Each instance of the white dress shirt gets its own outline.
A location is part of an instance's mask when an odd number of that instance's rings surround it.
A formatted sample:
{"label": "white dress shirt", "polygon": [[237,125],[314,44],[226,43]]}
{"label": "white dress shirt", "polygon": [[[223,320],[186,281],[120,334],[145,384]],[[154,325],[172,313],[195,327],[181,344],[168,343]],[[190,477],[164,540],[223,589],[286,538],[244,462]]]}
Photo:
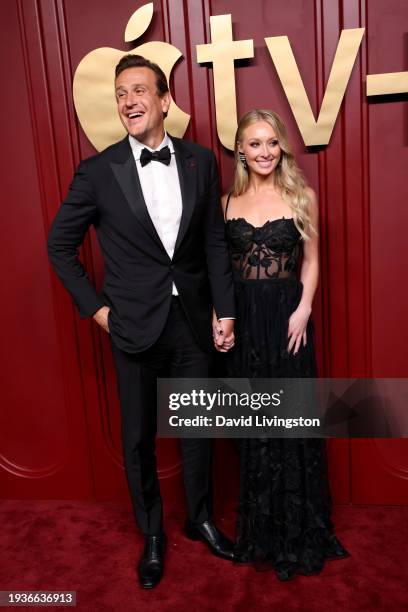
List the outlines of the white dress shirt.
{"label": "white dress shirt", "polygon": [[[151,149],[129,134],[129,140],[136,164],[142,190],[148,212],[163,245],[170,258],[173,258],[175,246],[180,224],[182,211],[182,199],[179,179],[173,144],[166,132],[164,138],[157,149]],[[152,161],[143,167],[140,163],[140,157],[143,147],[154,152],[166,146],[170,148],[171,160],[168,166],[160,162]],[[179,295],[174,282],[172,288],[172,295]]]}

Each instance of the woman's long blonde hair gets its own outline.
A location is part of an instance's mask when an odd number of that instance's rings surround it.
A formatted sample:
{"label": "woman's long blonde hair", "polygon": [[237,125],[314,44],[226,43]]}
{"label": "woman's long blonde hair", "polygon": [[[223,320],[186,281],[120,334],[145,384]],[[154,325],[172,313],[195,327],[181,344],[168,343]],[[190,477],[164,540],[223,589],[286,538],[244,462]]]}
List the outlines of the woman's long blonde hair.
{"label": "woman's long blonde hair", "polygon": [[261,121],[267,122],[274,130],[281,149],[281,158],[274,171],[274,182],[283,199],[291,208],[296,226],[304,239],[309,239],[311,232],[317,233],[310,220],[309,208],[310,200],[306,190],[307,184],[303,173],[297,165],[288,141],[286,128],[281,118],[273,111],[261,109],[255,109],[248,112],[240,119],[235,138],[234,155],[235,163],[234,181],[231,194],[235,197],[241,196],[248,189],[249,181],[249,174],[239,155],[239,147],[245,130],[249,125]]}

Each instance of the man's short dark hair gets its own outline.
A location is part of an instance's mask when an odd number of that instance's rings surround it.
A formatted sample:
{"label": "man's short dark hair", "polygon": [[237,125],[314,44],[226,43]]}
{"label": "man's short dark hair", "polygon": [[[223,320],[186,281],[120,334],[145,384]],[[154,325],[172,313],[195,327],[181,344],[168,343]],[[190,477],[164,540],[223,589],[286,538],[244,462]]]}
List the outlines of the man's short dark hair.
{"label": "man's short dark hair", "polygon": [[129,68],[138,67],[145,67],[150,69],[155,73],[157,90],[159,97],[161,97],[169,91],[169,89],[166,76],[160,67],[155,63],[140,55],[128,54],[121,58],[115,69],[115,78],[117,78],[121,72]]}

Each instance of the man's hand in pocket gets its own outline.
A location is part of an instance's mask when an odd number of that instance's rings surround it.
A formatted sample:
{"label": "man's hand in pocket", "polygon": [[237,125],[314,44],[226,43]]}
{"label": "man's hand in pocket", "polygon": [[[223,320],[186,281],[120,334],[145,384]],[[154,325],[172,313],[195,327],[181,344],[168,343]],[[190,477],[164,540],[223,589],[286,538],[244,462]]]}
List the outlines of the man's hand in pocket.
{"label": "man's hand in pocket", "polygon": [[108,324],[108,316],[110,309],[108,306],[105,306],[101,308],[93,315],[94,320],[108,333],[110,333],[109,327]]}

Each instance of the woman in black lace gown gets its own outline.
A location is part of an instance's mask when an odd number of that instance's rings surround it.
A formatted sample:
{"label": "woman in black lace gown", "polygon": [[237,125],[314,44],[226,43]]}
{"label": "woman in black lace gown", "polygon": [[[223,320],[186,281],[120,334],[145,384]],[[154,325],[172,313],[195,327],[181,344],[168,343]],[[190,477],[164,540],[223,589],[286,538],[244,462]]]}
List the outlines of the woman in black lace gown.
{"label": "woman in black lace gown", "polygon": [[[318,207],[314,193],[306,184],[290,150],[284,125],[278,115],[270,111],[254,110],[246,114],[240,121],[236,136],[234,185],[231,193],[223,197],[223,206],[234,279],[237,306],[236,343],[227,355],[229,375],[233,377],[316,377],[311,307],[318,280]],[[258,569],[273,567],[281,580],[287,580],[298,574],[310,575],[320,573],[326,559],[337,559],[349,555],[334,534],[331,518],[331,498],[328,483],[324,439],[278,438],[240,440],[240,497],[238,510],[236,552],[237,560],[244,563],[253,563]],[[232,341],[227,338],[224,347],[228,349]],[[303,251],[303,259],[300,266],[300,256]]]}

